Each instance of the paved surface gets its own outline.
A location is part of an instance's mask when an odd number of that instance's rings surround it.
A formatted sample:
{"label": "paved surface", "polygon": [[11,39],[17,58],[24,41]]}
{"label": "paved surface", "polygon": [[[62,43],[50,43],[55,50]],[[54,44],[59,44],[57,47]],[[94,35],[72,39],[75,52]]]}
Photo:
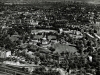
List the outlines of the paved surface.
{"label": "paved surface", "polygon": [[[34,38],[39,39],[44,37],[41,35],[35,35]],[[56,36],[50,35],[52,36],[48,36],[48,39],[56,38]]]}

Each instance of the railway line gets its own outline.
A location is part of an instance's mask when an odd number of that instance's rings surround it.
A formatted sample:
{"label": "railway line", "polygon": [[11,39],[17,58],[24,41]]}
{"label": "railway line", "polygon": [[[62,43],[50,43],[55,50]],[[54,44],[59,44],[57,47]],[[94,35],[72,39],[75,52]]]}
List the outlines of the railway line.
{"label": "railway line", "polygon": [[28,73],[20,70],[19,68],[19,70],[17,69],[12,68],[7,66],[8,65],[1,65],[0,68],[0,72],[5,74],[8,75],[32,75]]}

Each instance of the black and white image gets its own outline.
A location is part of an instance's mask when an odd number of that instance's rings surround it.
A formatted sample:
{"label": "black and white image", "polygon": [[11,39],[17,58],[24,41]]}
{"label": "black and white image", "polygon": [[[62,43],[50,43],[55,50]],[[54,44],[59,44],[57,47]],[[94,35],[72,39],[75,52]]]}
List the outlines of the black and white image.
{"label": "black and white image", "polygon": [[100,75],[100,0],[0,0],[0,75]]}

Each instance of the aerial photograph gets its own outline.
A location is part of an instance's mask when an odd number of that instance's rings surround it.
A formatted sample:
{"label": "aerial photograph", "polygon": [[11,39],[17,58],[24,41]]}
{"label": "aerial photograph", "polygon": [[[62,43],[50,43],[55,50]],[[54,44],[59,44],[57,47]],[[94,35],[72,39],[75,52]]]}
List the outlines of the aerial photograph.
{"label": "aerial photograph", "polygon": [[0,75],[100,75],[100,0],[0,0]]}

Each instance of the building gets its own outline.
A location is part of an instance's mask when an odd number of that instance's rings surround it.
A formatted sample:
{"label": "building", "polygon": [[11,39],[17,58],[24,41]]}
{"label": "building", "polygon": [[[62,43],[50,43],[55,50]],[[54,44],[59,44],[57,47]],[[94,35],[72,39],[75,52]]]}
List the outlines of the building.
{"label": "building", "polygon": [[100,20],[99,18],[96,22],[96,25],[95,23],[94,27],[97,31],[98,34],[100,34]]}
{"label": "building", "polygon": [[38,21],[34,21],[32,18],[30,21],[31,26],[32,25],[38,25],[39,22]]}
{"label": "building", "polygon": [[11,55],[11,51],[3,50],[5,51],[1,50],[3,51],[0,51],[0,58],[6,58],[10,56]]}

